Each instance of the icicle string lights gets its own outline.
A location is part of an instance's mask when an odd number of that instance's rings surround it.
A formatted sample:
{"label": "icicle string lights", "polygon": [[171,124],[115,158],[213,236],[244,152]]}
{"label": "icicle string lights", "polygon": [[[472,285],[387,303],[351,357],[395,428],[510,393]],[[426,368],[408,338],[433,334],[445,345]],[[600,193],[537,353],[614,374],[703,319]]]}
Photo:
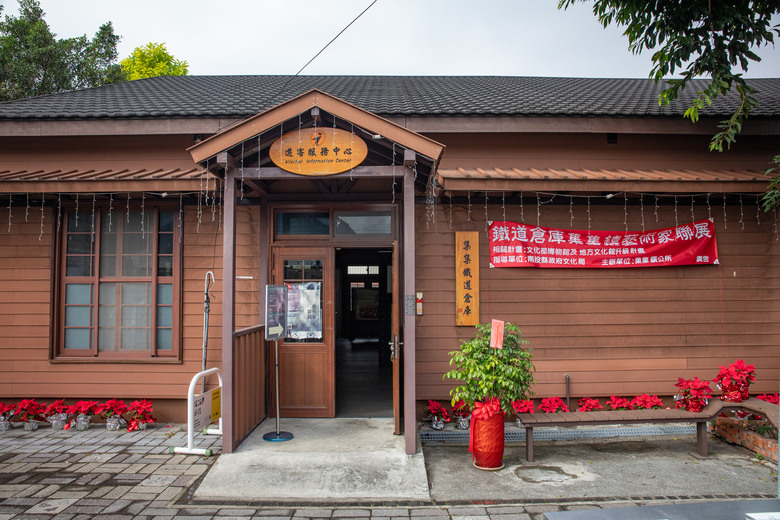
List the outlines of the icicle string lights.
{"label": "icicle string lights", "polygon": [[108,229],[110,233],[112,229],[112,221],[113,201],[113,194],[110,194],[109,203],[109,215],[108,213],[109,220]]}
{"label": "icicle string lights", "polygon": [[41,241],[44,233],[44,223],[45,219],[44,204],[45,198],[42,194],[41,201],[41,224],[39,237],[39,241]]}
{"label": "icicle string lights", "polygon": [[29,212],[30,206],[29,193],[27,193],[26,196],[26,200],[25,219],[26,224],[28,221]]}
{"label": "icicle string lights", "polygon": [[8,226],[8,232],[12,231],[11,230],[12,222],[12,196],[13,195],[9,194],[9,203],[8,207],[9,211]]}
{"label": "icicle string lights", "polygon": [[739,222],[741,225],[741,229],[744,230],[744,222],[743,217],[744,219],[743,208],[743,198],[741,192],[739,197],[740,213],[740,218]]}
{"label": "icicle string lights", "polygon": [[179,242],[182,243],[183,239],[182,229],[183,219],[183,193],[180,193],[179,210],[179,220],[178,224],[179,232]]}
{"label": "icicle string lights", "polygon": [[645,230],[645,223],[644,208],[644,204],[643,199],[644,201],[644,197],[641,193],[640,196],[640,207],[641,221],[642,231],[644,234]]}

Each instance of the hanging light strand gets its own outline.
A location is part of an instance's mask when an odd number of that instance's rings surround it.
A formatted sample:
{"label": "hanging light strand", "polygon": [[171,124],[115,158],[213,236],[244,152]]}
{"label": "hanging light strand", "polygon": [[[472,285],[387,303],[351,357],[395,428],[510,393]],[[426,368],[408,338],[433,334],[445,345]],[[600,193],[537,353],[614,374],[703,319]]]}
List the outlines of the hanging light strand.
{"label": "hanging light strand", "polygon": [[62,206],[61,199],[61,194],[58,194],[58,202],[57,217],[56,230],[58,235],[61,227],[61,210]]}
{"label": "hanging light strand", "polygon": [[743,201],[743,197],[741,193],[740,194],[739,198],[740,208],[740,218],[739,222],[741,225],[741,229],[744,230],[744,220]]}
{"label": "hanging light strand", "polygon": [[12,222],[12,194],[9,194],[9,203],[8,207],[9,211],[8,220],[8,232],[12,231],[11,230]]}
{"label": "hanging light strand", "polygon": [[113,202],[113,194],[109,194],[109,211],[108,216],[109,220],[108,229],[110,233],[112,230],[112,222]]}
{"label": "hanging light strand", "polygon": [[643,200],[644,198],[643,194],[640,194],[640,206],[641,224],[643,234],[645,231],[645,221],[644,208],[644,204]]}
{"label": "hanging light strand", "polygon": [[39,241],[41,241],[44,233],[44,223],[45,219],[44,204],[45,199],[42,193],[41,200],[41,224],[39,237]]}

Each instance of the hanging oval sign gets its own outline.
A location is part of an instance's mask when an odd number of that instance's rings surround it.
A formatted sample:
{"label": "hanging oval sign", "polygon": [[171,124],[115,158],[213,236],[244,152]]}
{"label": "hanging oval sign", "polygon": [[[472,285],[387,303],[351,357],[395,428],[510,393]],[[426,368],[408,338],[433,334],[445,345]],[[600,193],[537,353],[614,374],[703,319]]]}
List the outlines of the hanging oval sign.
{"label": "hanging oval sign", "polygon": [[367,145],[361,138],[345,130],[330,128],[308,128],[288,133],[276,140],[269,149],[269,155],[274,164],[287,171],[298,174],[313,176],[325,176],[344,172],[361,164],[367,156]]}

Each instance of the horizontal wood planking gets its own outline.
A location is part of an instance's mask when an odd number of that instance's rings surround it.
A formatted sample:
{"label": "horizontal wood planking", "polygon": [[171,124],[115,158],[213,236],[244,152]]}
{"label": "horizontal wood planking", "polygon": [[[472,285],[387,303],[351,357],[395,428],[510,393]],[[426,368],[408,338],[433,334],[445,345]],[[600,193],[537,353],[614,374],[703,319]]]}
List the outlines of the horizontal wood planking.
{"label": "horizontal wood planking", "polygon": [[[24,223],[25,207],[13,207],[10,232],[6,220],[0,227],[0,283],[3,287],[0,308],[0,400],[47,396],[77,398],[143,397],[165,399],[185,399],[190,378],[200,370],[202,355],[205,272],[211,270],[217,279],[211,291],[208,338],[208,366],[221,366],[222,239],[221,224],[204,211],[199,224],[196,207],[184,207],[182,267],[182,363],[130,362],[50,362],[49,357],[51,310],[52,213],[46,207],[44,233],[39,242],[40,220]],[[237,274],[251,274],[256,281],[260,266],[257,226],[260,209],[249,206],[237,209]],[[237,328],[258,324],[259,293],[253,281],[239,280],[237,284]]]}
{"label": "horizontal wood planking", "polygon": [[[457,349],[459,342],[472,336],[472,327],[455,327],[454,263],[453,252],[455,231],[479,230],[482,254],[480,260],[482,323],[494,318],[518,323],[533,352],[537,368],[535,394],[540,397],[565,394],[565,374],[570,376],[572,396],[652,393],[674,395],[677,377],[711,379],[721,366],[740,358],[756,365],[759,379],[753,390],[775,392],[780,374],[780,321],[777,317],[780,306],[780,246],[771,214],[756,216],[755,202],[752,206],[727,206],[726,213],[713,202],[710,210],[716,222],[720,266],[620,269],[594,269],[488,268],[484,199],[472,198],[471,216],[464,206],[438,205],[435,224],[426,221],[425,206],[417,206],[417,290],[424,292],[425,314],[417,319],[417,399],[447,399],[453,382],[441,378],[449,368],[447,352]],[[625,209],[622,200],[611,206],[591,206],[591,229],[642,230],[641,210],[633,205]],[[649,230],[691,222],[690,197],[686,206],[680,204],[676,219],[673,205],[660,205],[656,224],[653,205],[645,206],[645,228]],[[568,198],[566,204],[541,206],[539,225],[572,230]],[[519,204],[500,205],[500,194],[489,194],[488,219],[521,221]],[[573,229],[587,229],[588,222],[581,198],[575,200]],[[536,204],[525,205],[525,223],[536,225]],[[693,208],[696,219],[708,217],[708,206],[699,203]]]}

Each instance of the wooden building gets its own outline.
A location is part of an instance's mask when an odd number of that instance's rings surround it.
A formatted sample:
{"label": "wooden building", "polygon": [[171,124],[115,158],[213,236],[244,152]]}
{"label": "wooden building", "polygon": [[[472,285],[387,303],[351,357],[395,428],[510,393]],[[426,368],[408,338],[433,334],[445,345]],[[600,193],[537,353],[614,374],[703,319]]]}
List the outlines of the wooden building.
{"label": "wooden building", "polygon": [[[184,421],[188,382],[201,368],[205,342],[209,365],[223,368],[224,451],[231,452],[261,419],[274,414],[272,342],[265,342],[265,285],[289,285],[294,300],[291,332],[279,342],[281,415],[329,417],[367,413],[391,413],[410,453],[415,449],[415,423],[425,399],[448,399],[448,353],[472,333],[455,290],[465,282],[456,268],[459,233],[468,232],[478,250],[472,320],[500,319],[519,324],[535,355],[537,396],[674,395],[677,377],[712,379],[720,366],[741,358],[757,366],[756,392],[776,392],[780,373],[780,235],[776,212],[764,213],[759,202],[769,180],[762,174],[777,151],[780,128],[780,79],[753,80],[760,103],[730,151],[712,154],[706,147],[718,121],[729,115],[735,100],[722,98],[697,125],[681,118],[684,105],[658,107],[659,85],[643,80],[494,77],[162,77],[0,104],[0,399],[151,398],[161,419]],[[585,236],[604,230],[636,235],[712,222],[718,257],[693,265],[641,265],[642,259],[605,258],[602,268],[555,265],[569,250],[531,251],[539,267],[490,267],[495,245],[489,222]],[[203,336],[205,294],[210,300],[206,341]]]}

